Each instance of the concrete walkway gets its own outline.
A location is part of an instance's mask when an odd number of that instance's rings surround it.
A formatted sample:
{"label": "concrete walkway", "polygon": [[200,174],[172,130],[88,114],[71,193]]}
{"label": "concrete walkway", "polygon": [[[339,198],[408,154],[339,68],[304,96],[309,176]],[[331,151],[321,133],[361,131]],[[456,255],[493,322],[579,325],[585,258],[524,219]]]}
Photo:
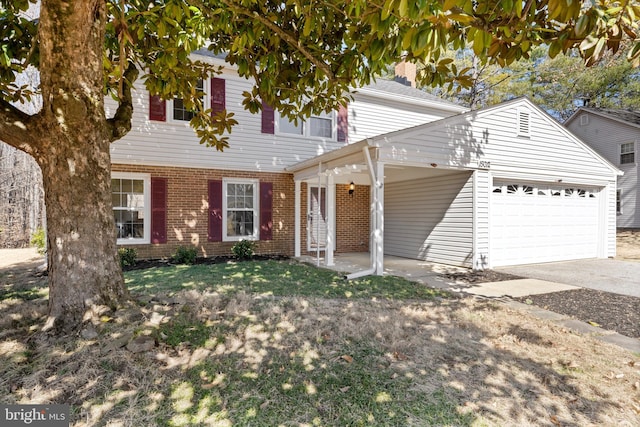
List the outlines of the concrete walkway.
{"label": "concrete walkway", "polygon": [[[385,274],[403,277],[433,287],[458,293],[466,293],[482,298],[496,299],[515,309],[521,310],[564,327],[621,347],[635,353],[640,353],[640,340],[624,336],[612,331],[605,330],[574,319],[569,316],[545,310],[535,306],[520,303],[511,299],[531,295],[563,291],[583,287],[621,293],[634,296],[640,296],[640,283],[627,281],[627,274],[640,278],[640,270],[636,273],[636,266],[640,267],[640,263],[631,263],[611,260],[590,260],[522,266],[496,269],[498,271],[529,278],[495,282],[480,283],[471,285],[446,279],[444,275],[468,272],[469,269],[390,256],[384,256]],[[345,273],[350,273],[369,269],[369,256],[366,252],[335,255],[335,265],[328,268]],[[586,278],[590,275],[598,276],[598,280],[592,280],[598,287],[580,285],[590,283]],[[319,259],[306,256],[301,261],[316,265]],[[622,280],[612,279],[617,269],[622,274]],[[605,262],[599,267],[588,267],[595,261]],[[616,263],[634,264],[635,266],[621,266]],[[320,258],[320,267],[324,267],[324,260]]]}

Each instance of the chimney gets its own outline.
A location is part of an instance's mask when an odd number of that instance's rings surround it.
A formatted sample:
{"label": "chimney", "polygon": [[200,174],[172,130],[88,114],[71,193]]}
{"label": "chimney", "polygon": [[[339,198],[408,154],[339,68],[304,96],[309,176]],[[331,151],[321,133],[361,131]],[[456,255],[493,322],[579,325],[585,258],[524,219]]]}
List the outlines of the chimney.
{"label": "chimney", "polygon": [[395,66],[395,76],[394,80],[403,84],[407,86],[416,87],[416,81],[417,69],[416,64],[407,62],[404,60]]}

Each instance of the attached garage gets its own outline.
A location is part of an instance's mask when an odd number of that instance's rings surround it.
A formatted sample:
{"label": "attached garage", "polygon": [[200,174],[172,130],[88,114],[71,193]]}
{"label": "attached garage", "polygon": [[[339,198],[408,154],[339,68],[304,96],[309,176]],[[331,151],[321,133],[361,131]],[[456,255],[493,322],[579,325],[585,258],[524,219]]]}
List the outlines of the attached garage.
{"label": "attached garage", "polygon": [[[327,184],[351,182],[369,186],[371,193],[370,243],[372,268],[368,272],[382,275],[384,255],[389,255],[480,269],[502,266],[590,258],[615,257],[616,181],[621,172],[546,113],[524,97],[477,111],[472,111],[422,125],[371,138],[323,155],[290,168],[296,181],[325,179]],[[351,221],[348,216],[334,221]]]}
{"label": "attached garage", "polygon": [[492,265],[497,266],[545,262],[598,257],[598,250],[601,218],[600,213],[601,189],[567,185],[528,182],[504,181],[495,179],[491,193],[490,226]]}

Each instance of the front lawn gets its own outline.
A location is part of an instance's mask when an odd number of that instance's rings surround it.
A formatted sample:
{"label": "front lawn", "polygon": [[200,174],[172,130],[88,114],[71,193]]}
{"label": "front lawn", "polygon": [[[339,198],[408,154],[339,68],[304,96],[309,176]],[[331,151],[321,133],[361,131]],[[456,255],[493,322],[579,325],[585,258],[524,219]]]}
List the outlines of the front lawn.
{"label": "front lawn", "polygon": [[366,277],[349,283],[336,273],[291,261],[259,261],[205,265],[156,267],[124,273],[136,305],[111,313],[107,308],[88,314],[86,327],[79,335],[52,339],[38,332],[46,320],[47,293],[41,281],[19,281],[16,272],[2,273],[0,308],[0,403],[67,403],[72,405],[72,426],[366,426],[640,425],[639,357],[491,301],[461,299],[397,277]]}

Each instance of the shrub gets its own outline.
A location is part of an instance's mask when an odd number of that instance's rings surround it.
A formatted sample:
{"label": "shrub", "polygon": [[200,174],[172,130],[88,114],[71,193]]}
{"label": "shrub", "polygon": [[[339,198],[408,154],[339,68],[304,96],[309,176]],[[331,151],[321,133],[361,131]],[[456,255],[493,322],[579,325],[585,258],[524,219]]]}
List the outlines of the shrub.
{"label": "shrub", "polygon": [[254,256],[255,242],[247,240],[242,240],[233,245],[232,250],[235,257],[241,260],[251,259]]}
{"label": "shrub", "polygon": [[191,247],[187,247],[179,246],[176,250],[172,258],[173,261],[178,264],[185,264],[190,265],[195,263],[197,255],[197,248]]}
{"label": "shrub", "polygon": [[118,254],[119,258],[121,267],[132,266],[136,264],[137,252],[135,248],[118,248]]}
{"label": "shrub", "polygon": [[46,252],[46,236],[45,231],[41,226],[32,234],[31,238],[30,243],[37,248],[38,253],[43,254]]}

